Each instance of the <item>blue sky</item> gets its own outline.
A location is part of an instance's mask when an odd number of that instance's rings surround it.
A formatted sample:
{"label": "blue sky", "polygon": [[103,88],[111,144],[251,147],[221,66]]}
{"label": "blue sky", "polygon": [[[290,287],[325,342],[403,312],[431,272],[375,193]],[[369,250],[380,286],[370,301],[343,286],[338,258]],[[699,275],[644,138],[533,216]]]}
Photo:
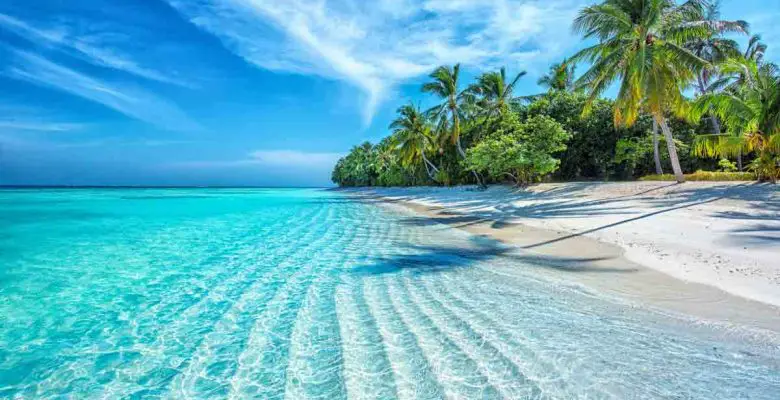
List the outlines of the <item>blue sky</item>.
{"label": "blue sky", "polygon": [[[0,184],[133,185],[226,185],[327,186],[333,162],[357,142],[382,138],[397,106],[410,101],[431,104],[419,91],[419,84],[435,65],[463,62],[467,79],[482,71],[505,65],[511,73],[526,69],[528,73],[519,86],[519,93],[539,93],[535,81],[549,66],[582,46],[570,32],[570,20],[586,0],[311,0],[78,0],[5,0],[0,3]],[[772,60],[780,60],[780,0],[723,0],[723,18],[748,20],[754,33],[762,33]]]}

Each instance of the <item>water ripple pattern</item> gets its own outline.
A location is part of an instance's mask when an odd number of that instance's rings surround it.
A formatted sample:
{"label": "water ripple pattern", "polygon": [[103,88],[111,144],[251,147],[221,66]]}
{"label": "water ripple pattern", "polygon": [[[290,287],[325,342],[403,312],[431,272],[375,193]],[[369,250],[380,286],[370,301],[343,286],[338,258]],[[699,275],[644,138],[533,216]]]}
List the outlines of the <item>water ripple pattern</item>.
{"label": "water ripple pattern", "polygon": [[728,332],[635,308],[551,280],[489,240],[424,222],[392,207],[353,200],[341,193],[309,189],[44,189],[0,191],[0,398],[327,399],[521,399],[728,398],[777,399],[780,392],[780,343]]}

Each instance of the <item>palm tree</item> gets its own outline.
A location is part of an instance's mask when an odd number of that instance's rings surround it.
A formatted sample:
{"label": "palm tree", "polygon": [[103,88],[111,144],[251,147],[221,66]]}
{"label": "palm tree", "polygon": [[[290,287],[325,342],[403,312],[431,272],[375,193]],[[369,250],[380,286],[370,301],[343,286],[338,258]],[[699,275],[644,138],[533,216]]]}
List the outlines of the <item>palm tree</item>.
{"label": "palm tree", "polygon": [[510,104],[516,103],[519,98],[513,96],[514,89],[520,78],[526,75],[526,71],[522,71],[515,75],[511,82],[507,81],[506,69],[502,67],[499,71],[484,73],[477,78],[476,83],[469,86],[466,92],[466,102],[470,107],[467,109],[474,109],[473,116],[471,123],[475,123],[478,119],[482,119],[478,126],[472,125],[477,134],[483,134],[489,130],[489,125],[493,120],[497,116],[503,115],[509,108]]}
{"label": "palm tree", "polygon": [[548,73],[539,78],[537,82],[538,85],[548,88],[549,91],[566,91],[566,90],[570,91],[574,90],[574,79],[576,64],[565,59],[562,62],[551,65]]}
{"label": "palm tree", "polygon": [[506,70],[503,66],[498,72],[486,72],[479,76],[476,83],[469,86],[468,93],[477,97],[477,103],[489,118],[497,113],[501,113],[507,110],[510,103],[516,100],[513,94],[514,88],[521,77],[527,74],[524,70],[520,72],[509,82],[507,81]]}
{"label": "palm tree", "polygon": [[400,159],[404,166],[415,165],[422,160],[428,175],[433,181],[436,181],[436,174],[440,171],[427,157],[425,153],[436,147],[434,139],[431,135],[431,127],[425,116],[418,108],[411,104],[402,106],[397,111],[398,117],[389,125],[393,132],[394,144],[399,153]]}
{"label": "palm tree", "polygon": [[770,63],[761,65],[752,60],[737,59],[727,61],[720,67],[723,73],[739,74],[745,77],[745,85],[736,89],[702,95],[695,104],[694,112],[700,114],[712,110],[720,117],[730,133],[723,135],[707,135],[698,137],[694,149],[695,154],[706,156],[720,156],[727,157],[746,152],[756,151],[758,156],[754,165],[760,177],[776,181],[780,176],[780,69],[775,65]]}
{"label": "palm tree", "polygon": [[590,93],[584,112],[589,114],[591,105],[613,82],[620,80],[620,87],[615,101],[614,122],[616,126],[634,124],[642,110],[649,112],[660,127],[665,137],[675,177],[678,182],[684,182],[684,176],[680,165],[671,131],[664,116],[664,110],[669,110],[679,116],[687,115],[688,104],[683,94],[689,83],[709,64],[684,47],[685,42],[708,35],[709,29],[705,26],[690,25],[690,22],[703,19],[704,11],[701,1],[692,0],[678,6],[671,0],[642,1],[638,0],[607,0],[602,3],[582,9],[574,21],[573,29],[586,37],[599,40],[597,44],[582,50],[572,57],[572,61],[587,61],[591,63],[590,69],[576,82],[576,86],[589,89]]}
{"label": "palm tree", "polygon": [[465,158],[465,152],[462,147],[460,133],[462,112],[461,107],[465,100],[466,94],[459,91],[458,82],[460,68],[460,64],[457,64],[452,67],[442,66],[435,69],[429,76],[434,81],[423,84],[422,91],[433,94],[444,101],[426,112],[441,123],[451,124],[450,138],[456,146],[458,153]]}
{"label": "palm tree", "polygon": [[[695,21],[690,24],[709,27],[710,33],[709,37],[696,38],[688,43],[686,47],[699,57],[709,62],[711,66],[703,69],[697,76],[697,88],[699,95],[716,91],[722,88],[722,80],[718,79],[716,65],[726,60],[740,55],[739,44],[734,40],[725,38],[724,35],[729,33],[748,34],[749,23],[741,20],[730,21],[720,20],[720,0],[714,0],[706,5],[704,18],[700,21]],[[713,129],[713,134],[717,135],[721,133],[719,121],[713,113],[708,113]],[[742,171],[742,156],[738,153],[737,158],[738,169]]]}
{"label": "palm tree", "polygon": [[[704,18],[700,21],[695,21],[690,24],[708,27],[710,32],[709,36],[695,38],[685,45],[695,54],[710,63],[708,67],[701,70],[697,77],[697,89],[700,94],[710,93],[719,87],[712,85],[712,79],[715,75],[716,70],[714,66],[730,58],[737,57],[740,53],[738,42],[723,37],[724,34],[731,33],[748,34],[748,23],[742,20],[730,21],[720,20],[720,0],[715,0],[706,5]],[[714,134],[720,134],[720,127],[716,117],[710,116]]]}
{"label": "palm tree", "polygon": [[[422,89],[423,92],[430,93],[442,99],[442,103],[428,110],[427,114],[439,124],[439,132],[443,133],[446,127],[451,128],[447,130],[449,137],[456,147],[456,149],[461,158],[466,159],[466,154],[461,143],[461,121],[463,114],[463,106],[469,101],[469,94],[464,91],[460,91],[458,81],[460,69],[460,64],[457,64],[452,67],[445,66],[441,66],[435,69],[429,76],[433,81],[423,84]],[[473,170],[471,171],[480,187],[484,186],[478,174]]]}
{"label": "palm tree", "polygon": [[761,42],[761,35],[753,35],[749,40],[748,45],[743,55],[745,59],[753,61],[759,64],[763,61],[764,54],[767,48],[767,45]]}

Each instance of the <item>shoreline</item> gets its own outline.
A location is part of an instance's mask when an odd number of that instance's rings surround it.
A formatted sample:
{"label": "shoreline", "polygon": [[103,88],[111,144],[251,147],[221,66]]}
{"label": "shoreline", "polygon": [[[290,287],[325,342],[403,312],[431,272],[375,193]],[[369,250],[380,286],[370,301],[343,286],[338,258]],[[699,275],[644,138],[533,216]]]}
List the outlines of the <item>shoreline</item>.
{"label": "shoreline", "polygon": [[[489,237],[502,243],[516,247],[532,259],[555,268],[540,269],[539,273],[570,283],[580,285],[599,294],[626,301],[631,304],[728,325],[736,324],[780,333],[780,307],[770,302],[739,295],[733,291],[725,291],[722,287],[683,278],[678,274],[667,273],[670,268],[682,268],[684,263],[680,258],[666,257],[667,266],[659,268],[646,258],[646,253],[635,248],[606,241],[585,232],[536,226],[507,218],[506,211],[494,213],[479,212],[473,197],[484,197],[489,192],[468,192],[456,189],[449,189],[463,194],[457,204],[448,204],[434,193],[448,189],[416,190],[367,188],[346,190],[351,194],[364,199],[372,198],[383,204],[394,204],[440,224],[463,230],[475,235]],[[653,183],[651,190],[658,190],[670,185]]]}

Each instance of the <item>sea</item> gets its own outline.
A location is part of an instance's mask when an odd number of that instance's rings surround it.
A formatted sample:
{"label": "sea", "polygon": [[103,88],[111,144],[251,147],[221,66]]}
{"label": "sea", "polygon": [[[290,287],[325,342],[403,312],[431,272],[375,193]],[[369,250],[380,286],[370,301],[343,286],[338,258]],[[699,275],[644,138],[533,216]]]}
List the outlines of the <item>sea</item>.
{"label": "sea", "polygon": [[507,245],[438,223],[397,206],[333,190],[258,188],[0,188],[0,398],[19,399],[224,399],[780,399],[780,344],[745,327],[712,324],[633,305],[539,273],[552,266]]}

